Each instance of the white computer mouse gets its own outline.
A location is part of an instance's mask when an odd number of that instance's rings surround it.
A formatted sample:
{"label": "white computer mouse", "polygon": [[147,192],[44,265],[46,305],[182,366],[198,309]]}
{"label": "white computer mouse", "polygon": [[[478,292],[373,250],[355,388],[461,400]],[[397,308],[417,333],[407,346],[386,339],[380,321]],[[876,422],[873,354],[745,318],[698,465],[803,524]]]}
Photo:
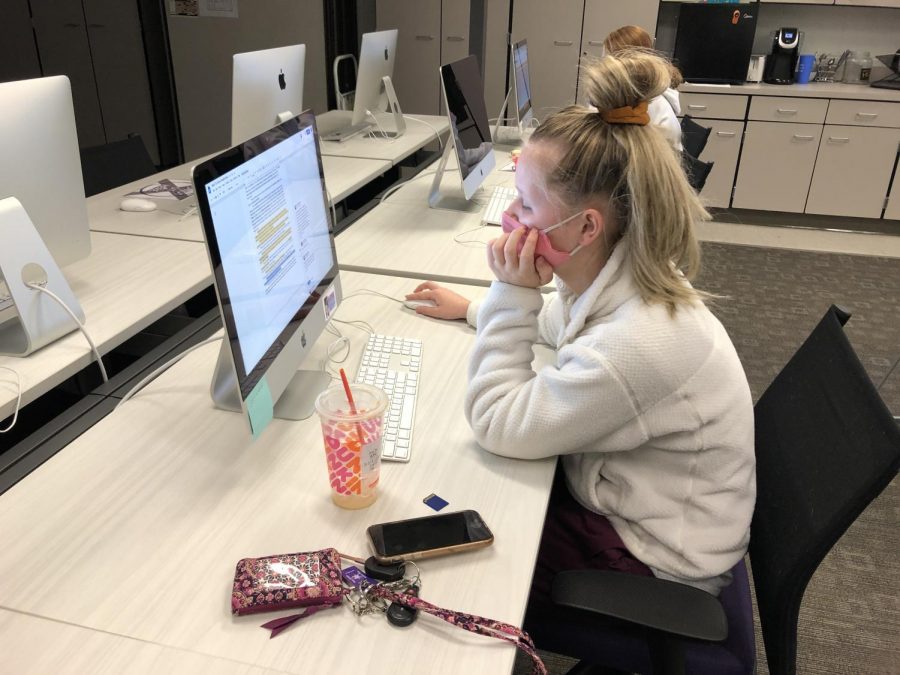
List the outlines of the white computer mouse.
{"label": "white computer mouse", "polygon": [[157,210],[157,204],[151,200],[142,198],[124,198],[119,205],[120,210],[131,212],[147,212]]}
{"label": "white computer mouse", "polygon": [[433,307],[437,306],[435,302],[431,300],[404,300],[404,306],[410,309],[414,310],[420,306]]}

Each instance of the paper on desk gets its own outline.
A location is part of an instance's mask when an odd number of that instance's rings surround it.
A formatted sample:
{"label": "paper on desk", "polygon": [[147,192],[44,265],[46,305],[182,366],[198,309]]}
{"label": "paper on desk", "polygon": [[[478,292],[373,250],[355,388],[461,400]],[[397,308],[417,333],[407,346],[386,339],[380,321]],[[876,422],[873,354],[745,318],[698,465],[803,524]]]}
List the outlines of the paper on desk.
{"label": "paper on desk", "polygon": [[164,200],[175,200],[179,201],[188,199],[194,195],[193,184],[189,180],[165,179],[142,187],[138,190],[126,194],[126,196],[133,196],[145,198]]}

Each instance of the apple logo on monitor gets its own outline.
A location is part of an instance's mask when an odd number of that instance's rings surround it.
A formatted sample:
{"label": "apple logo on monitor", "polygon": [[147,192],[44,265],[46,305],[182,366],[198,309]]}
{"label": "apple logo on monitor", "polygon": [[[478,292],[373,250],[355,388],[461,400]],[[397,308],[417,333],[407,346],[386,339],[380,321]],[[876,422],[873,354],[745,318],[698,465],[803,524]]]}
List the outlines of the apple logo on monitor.
{"label": "apple logo on monitor", "polygon": [[281,70],[278,76],[278,83],[281,90],[287,89],[286,88],[286,84],[285,77],[283,71],[284,70]]}

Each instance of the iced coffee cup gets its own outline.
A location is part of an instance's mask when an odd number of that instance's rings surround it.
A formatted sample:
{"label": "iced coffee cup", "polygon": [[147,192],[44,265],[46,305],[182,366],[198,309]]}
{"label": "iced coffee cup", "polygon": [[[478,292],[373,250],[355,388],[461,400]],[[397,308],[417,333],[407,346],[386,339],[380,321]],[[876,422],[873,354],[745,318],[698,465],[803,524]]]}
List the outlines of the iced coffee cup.
{"label": "iced coffee cup", "polygon": [[352,409],[343,386],[332,386],[317,397],[315,406],[321,420],[326,459],[333,502],[340,507],[350,509],[368,508],[376,499],[379,479],[383,432],[383,417],[389,402],[387,395],[381,389],[365,384],[350,384],[354,405]]}

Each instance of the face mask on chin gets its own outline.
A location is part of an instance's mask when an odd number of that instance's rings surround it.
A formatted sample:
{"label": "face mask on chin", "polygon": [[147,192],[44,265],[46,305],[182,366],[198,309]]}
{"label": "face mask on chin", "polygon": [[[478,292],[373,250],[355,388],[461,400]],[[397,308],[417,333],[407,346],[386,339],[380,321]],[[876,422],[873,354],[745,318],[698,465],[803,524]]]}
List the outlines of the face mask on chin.
{"label": "face mask on chin", "polygon": [[[555,249],[550,240],[547,233],[559,227],[585,212],[581,211],[549,227],[542,229],[537,229],[538,235],[535,251],[535,257],[543,257],[554,269],[567,261],[583,247],[579,243],[573,250],[568,252]],[[520,227],[524,227],[528,230],[532,229],[524,225],[508,212],[503,212],[501,219],[501,225],[503,232],[510,233]],[[518,243],[517,251],[520,255],[524,246],[526,237],[522,236]]]}

